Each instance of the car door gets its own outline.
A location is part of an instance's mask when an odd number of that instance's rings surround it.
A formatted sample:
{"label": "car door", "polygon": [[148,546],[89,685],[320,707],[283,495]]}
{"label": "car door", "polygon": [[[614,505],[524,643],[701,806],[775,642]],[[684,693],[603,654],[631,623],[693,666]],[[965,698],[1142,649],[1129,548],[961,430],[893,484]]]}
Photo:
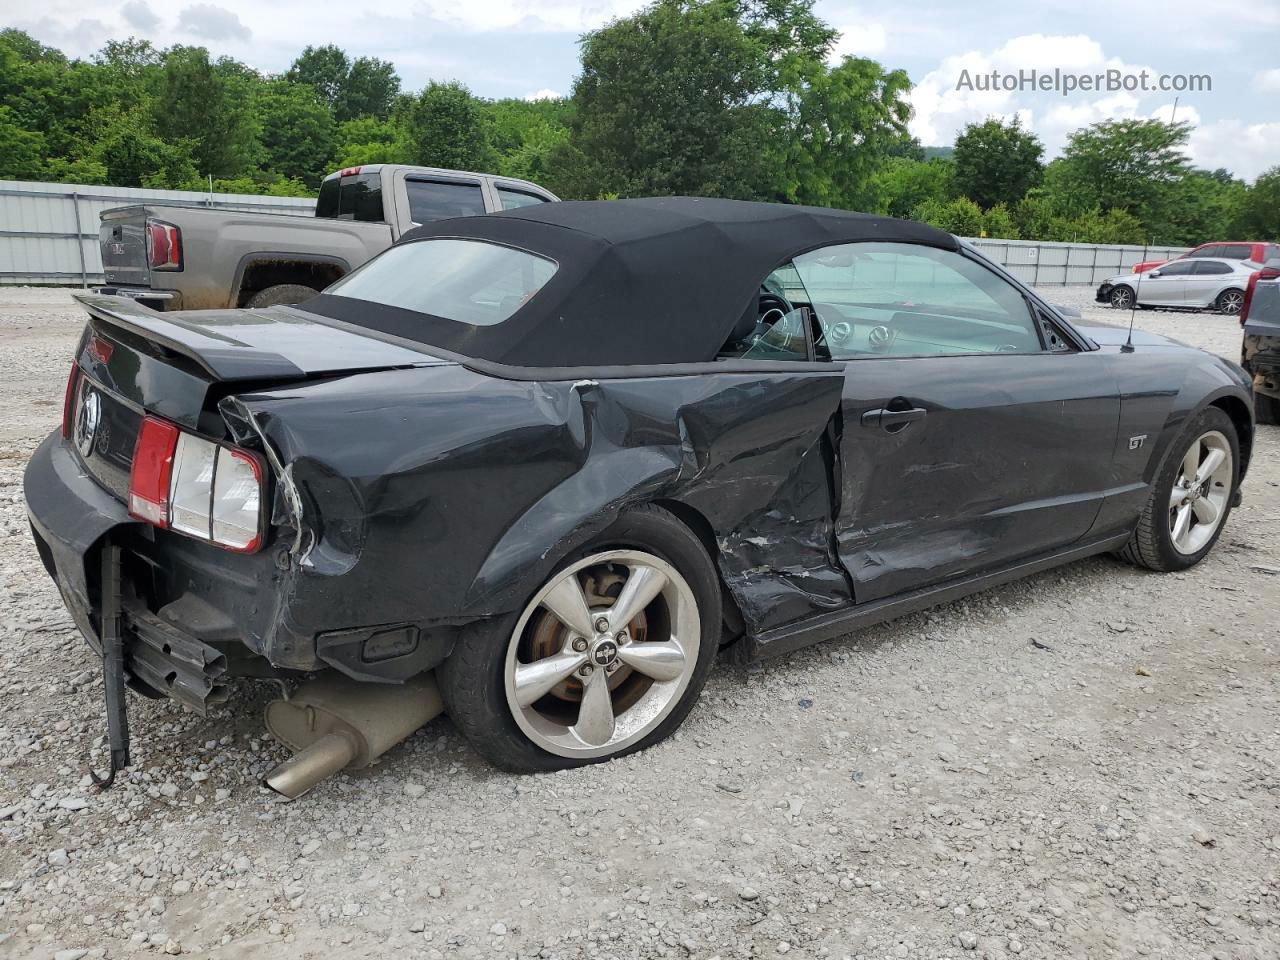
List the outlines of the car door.
{"label": "car door", "polygon": [[912,244],[858,243],[823,248],[793,259],[822,331],[819,347],[845,368],[835,489],[839,495],[836,546],[862,604],[1065,547],[1086,537],[1108,488],[1119,412],[1116,383],[1101,353],[1076,340],[1054,316],[979,257]]}
{"label": "car door", "polygon": [[1186,284],[1196,261],[1190,258],[1170,262],[1158,268],[1138,275],[1136,296],[1140,304],[1156,306],[1180,306],[1185,302],[1186,292]]}
{"label": "car door", "polygon": [[1184,295],[1184,304],[1188,306],[1205,307],[1213,304],[1227,279],[1235,271],[1231,265],[1217,260],[1195,260],[1191,275],[1185,280]]}

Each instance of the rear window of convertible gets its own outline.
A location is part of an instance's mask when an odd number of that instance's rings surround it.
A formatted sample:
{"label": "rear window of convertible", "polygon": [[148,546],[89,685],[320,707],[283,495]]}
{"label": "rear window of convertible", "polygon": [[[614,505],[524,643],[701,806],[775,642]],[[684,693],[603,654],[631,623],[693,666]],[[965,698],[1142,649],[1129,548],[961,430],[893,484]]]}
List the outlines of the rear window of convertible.
{"label": "rear window of convertible", "polygon": [[394,246],[328,288],[325,293],[423,313],[475,326],[490,326],[503,322],[534,296],[558,270],[555,262],[531,253],[492,243],[470,239],[434,238]]}

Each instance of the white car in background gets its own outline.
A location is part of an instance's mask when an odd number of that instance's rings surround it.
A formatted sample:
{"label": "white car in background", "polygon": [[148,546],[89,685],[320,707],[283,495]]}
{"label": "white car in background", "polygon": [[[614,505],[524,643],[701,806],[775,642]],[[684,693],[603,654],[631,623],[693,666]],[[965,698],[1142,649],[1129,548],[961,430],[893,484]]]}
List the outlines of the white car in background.
{"label": "white car in background", "polygon": [[1219,258],[1186,258],[1171,261],[1159,267],[1140,274],[1126,273],[1109,278],[1100,285],[1095,299],[1119,309],[1130,309],[1136,305],[1144,308],[1209,309],[1232,316],[1238,315],[1242,308],[1249,279],[1260,266],[1247,261]]}

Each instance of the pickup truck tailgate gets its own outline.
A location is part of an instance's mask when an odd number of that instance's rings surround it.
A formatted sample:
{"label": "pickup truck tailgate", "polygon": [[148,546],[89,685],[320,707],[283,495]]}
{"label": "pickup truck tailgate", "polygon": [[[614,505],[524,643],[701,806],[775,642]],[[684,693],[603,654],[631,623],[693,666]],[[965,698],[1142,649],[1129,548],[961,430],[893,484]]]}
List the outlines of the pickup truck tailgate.
{"label": "pickup truck tailgate", "polygon": [[135,287],[147,287],[151,281],[146,243],[146,230],[147,210],[142,205],[109,210],[103,213],[99,233],[100,247],[106,283]]}

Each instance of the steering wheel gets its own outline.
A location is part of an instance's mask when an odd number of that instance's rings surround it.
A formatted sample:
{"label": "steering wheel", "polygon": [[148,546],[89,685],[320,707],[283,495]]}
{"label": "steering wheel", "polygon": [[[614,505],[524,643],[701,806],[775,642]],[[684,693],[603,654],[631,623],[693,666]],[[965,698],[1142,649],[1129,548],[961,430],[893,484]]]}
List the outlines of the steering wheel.
{"label": "steering wheel", "polygon": [[779,309],[785,315],[791,312],[794,308],[786,298],[778,294],[773,293],[762,287],[762,291],[758,297],[759,312],[762,316],[771,309]]}

